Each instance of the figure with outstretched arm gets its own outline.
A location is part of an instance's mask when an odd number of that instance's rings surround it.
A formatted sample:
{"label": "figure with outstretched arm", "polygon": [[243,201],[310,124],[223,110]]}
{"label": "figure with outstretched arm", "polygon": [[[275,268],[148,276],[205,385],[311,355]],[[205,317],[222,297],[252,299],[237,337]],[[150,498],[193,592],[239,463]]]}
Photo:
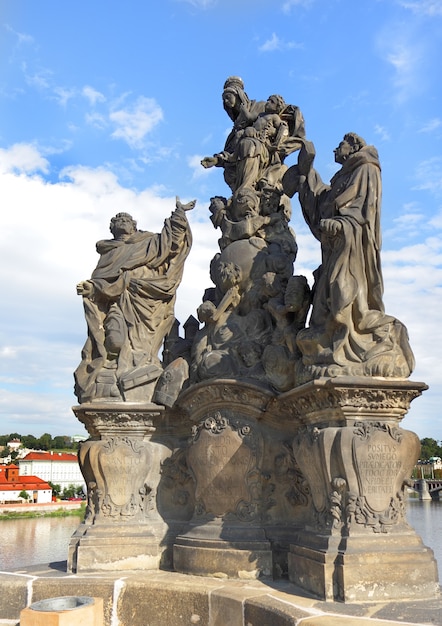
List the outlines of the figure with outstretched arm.
{"label": "figure with outstretched arm", "polygon": [[190,250],[192,238],[186,214],[195,206],[195,200],[184,205],[177,196],[175,209],[158,234],[137,229],[137,223],[128,213],[120,212],[111,220],[110,229],[114,238],[97,242],[97,251],[100,257],[90,279],[80,282],[77,286],[77,293],[82,296],[88,329],[88,338],[82,352],[82,360],[75,373],[75,392],[80,402],[135,400],[149,401],[154,383],[163,370],[158,355],[163,339],[173,325],[176,291],[181,281],[184,264]]}
{"label": "figure with outstretched arm", "polygon": [[278,95],[272,95],[267,100],[264,112],[259,115],[251,126],[246,127],[238,136],[237,144],[232,152],[224,151],[211,157],[206,157],[200,162],[206,169],[215,166],[223,166],[227,163],[235,164],[236,169],[234,191],[244,187],[253,187],[259,179],[262,171],[278,158],[278,150],[284,136],[288,135],[288,127],[279,114],[285,109],[286,105],[282,97]]}
{"label": "figure with outstretched arm", "polygon": [[409,344],[406,328],[395,318],[385,313],[383,301],[383,283],[380,252],[381,248],[380,218],[381,198],[381,170],[377,150],[355,133],[347,133],[334,151],[335,160],[341,167],[327,186],[313,166],[315,150],[311,142],[305,141],[298,158],[298,164],[288,170],[283,179],[284,191],[291,197],[297,192],[304,217],[312,233],[321,243],[322,263],[315,273],[312,309],[309,328],[299,331],[297,342],[303,356],[303,365],[312,376],[345,374],[352,375],[376,375],[388,377],[409,377],[414,365],[414,359]]}

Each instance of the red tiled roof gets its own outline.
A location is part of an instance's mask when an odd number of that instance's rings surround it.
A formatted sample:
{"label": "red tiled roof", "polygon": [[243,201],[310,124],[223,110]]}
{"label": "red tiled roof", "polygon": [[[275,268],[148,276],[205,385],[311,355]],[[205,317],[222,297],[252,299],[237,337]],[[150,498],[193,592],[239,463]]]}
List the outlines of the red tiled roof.
{"label": "red tiled roof", "polygon": [[40,452],[31,452],[26,455],[22,460],[31,461],[46,461],[50,462],[54,461],[73,462],[78,462],[78,458],[76,454],[64,453],[52,453],[44,451]]}
{"label": "red tiled roof", "polygon": [[28,490],[50,490],[51,488],[49,484],[45,481],[37,477],[33,476],[18,476],[19,480],[13,482],[5,479],[5,475],[2,473],[0,473],[0,491],[13,491],[25,489]]}

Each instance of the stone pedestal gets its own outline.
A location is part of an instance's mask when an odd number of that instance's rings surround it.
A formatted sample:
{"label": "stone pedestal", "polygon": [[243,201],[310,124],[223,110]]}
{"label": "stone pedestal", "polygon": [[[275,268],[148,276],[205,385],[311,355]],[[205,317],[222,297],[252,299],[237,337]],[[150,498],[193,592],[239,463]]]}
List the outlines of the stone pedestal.
{"label": "stone pedestal", "polygon": [[152,404],[121,403],[107,404],[90,403],[73,408],[78,419],[85,424],[91,438],[82,444],[79,453],[79,464],[87,485],[88,499],[85,519],[71,539],[68,558],[68,570],[74,572],[109,570],[157,569],[162,564],[170,565],[171,553],[167,536],[169,528],[157,510],[157,491],[161,473],[161,463],[172,454],[168,447],[155,438],[156,428],[165,408]]}
{"label": "stone pedestal", "polygon": [[292,581],[323,599],[350,602],[429,597],[435,597],[438,592],[437,568],[432,551],[426,547],[405,520],[405,487],[419,454],[420,444],[416,434],[399,428],[399,422],[408,410],[410,403],[427,386],[417,383],[376,379],[341,378],[319,379],[286,394],[284,401],[300,414],[303,423],[294,439],[294,455],[309,484],[313,505],[313,515],[303,530],[296,534],[290,547],[289,562],[289,576]]}
{"label": "stone pedestal", "polygon": [[186,463],[195,480],[195,506],[192,517],[185,531],[178,536],[173,547],[174,570],[184,573],[211,576],[249,578],[273,576],[272,533],[267,530],[272,524],[274,536],[281,527],[290,528],[290,514],[293,508],[287,496],[291,488],[295,491],[295,471],[288,477],[292,455],[284,445],[290,440],[290,435],[278,426],[276,415],[266,410],[273,399],[273,394],[250,384],[219,380],[196,385],[184,393],[179,400],[180,407],[189,417],[193,425],[186,455]]}

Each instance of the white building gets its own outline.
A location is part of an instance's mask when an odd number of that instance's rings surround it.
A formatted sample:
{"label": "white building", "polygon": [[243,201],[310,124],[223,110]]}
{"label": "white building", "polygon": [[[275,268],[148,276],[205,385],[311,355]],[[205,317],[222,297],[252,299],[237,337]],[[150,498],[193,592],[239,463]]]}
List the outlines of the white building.
{"label": "white building", "polygon": [[78,459],[76,454],[38,451],[31,451],[24,458],[19,460],[19,470],[20,476],[37,476],[45,481],[60,485],[62,491],[72,485],[79,487],[84,485],[85,481],[78,465]]}
{"label": "white building", "polygon": [[0,503],[10,503],[23,501],[22,493],[26,492],[28,496],[28,501],[34,503],[48,503],[52,501],[52,490],[49,484],[40,478],[31,475],[23,477],[19,476],[19,468],[15,465],[11,465],[0,468]]}
{"label": "white building", "polygon": [[7,447],[11,450],[15,451],[19,449],[21,446],[22,445],[20,440],[18,439],[14,439],[8,442],[7,443]]}

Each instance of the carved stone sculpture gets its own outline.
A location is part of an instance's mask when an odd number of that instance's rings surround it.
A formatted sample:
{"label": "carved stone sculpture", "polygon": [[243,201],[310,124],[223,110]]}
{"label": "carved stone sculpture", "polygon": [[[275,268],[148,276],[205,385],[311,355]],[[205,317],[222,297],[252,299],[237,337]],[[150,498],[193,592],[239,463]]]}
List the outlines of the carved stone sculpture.
{"label": "carved stone sculpture", "polygon": [[202,161],[203,167],[224,166],[226,180],[232,191],[231,197],[217,196],[211,199],[210,209],[212,225],[221,230],[220,251],[211,262],[211,277],[216,287],[207,290],[198,314],[205,326],[197,333],[191,355],[190,383],[222,377],[233,379],[259,380],[261,384],[282,391],[292,388],[295,383],[296,361],[299,355],[294,338],[299,329],[304,327],[310,300],[310,292],[306,279],[301,276],[293,276],[293,264],[298,250],[295,235],[289,224],[291,213],[290,200],[283,192],[281,181],[286,169],[285,158],[302,147],[305,133],[303,116],[298,107],[286,104],[281,95],[270,96],[266,103],[255,103],[246,96],[241,78],[231,77],[226,81],[223,99],[226,110],[234,121],[234,126],[223,151]]}
{"label": "carved stone sculpture", "polygon": [[383,302],[383,282],[380,259],[381,237],[380,229],[381,173],[377,150],[354,133],[347,133],[335,151],[335,160],[342,166],[332,179],[330,185],[325,185],[312,165],[315,154],[313,144],[306,141],[300,152],[297,166],[290,168],[285,175],[283,185],[289,196],[297,190],[305,219],[315,237],[321,242],[322,263],[315,273],[313,304],[309,327],[298,334],[296,342],[302,353],[303,375],[307,379],[321,376],[356,375],[408,378],[414,366],[414,358],[409,346],[406,328],[395,318],[385,313]]}
{"label": "carved stone sculpture", "polygon": [[300,138],[304,138],[304,125],[302,115],[297,107],[287,106],[281,95],[271,95],[265,104],[264,110],[247,127],[235,130],[235,140],[229,149],[202,160],[202,166],[207,167],[232,165],[235,169],[234,175],[229,178],[229,185],[234,192],[242,188],[253,188],[259,183],[263,185],[264,180],[275,183],[280,175],[283,162],[286,156],[301,147]]}
{"label": "carved stone sculpture", "polygon": [[174,306],[177,288],[181,280],[184,262],[190,250],[191,234],[185,211],[194,208],[195,201],[183,206],[177,197],[176,209],[166,221],[160,234],[138,230],[136,223],[128,213],[119,213],[112,219],[110,227],[114,239],[97,242],[97,248],[100,258],[91,278],[78,284],[77,292],[82,295],[88,329],[88,338],[82,352],[82,360],[75,373],[75,392],[80,403],[98,401],[102,402],[135,401],[150,402],[155,384],[162,371],[162,367],[157,355],[164,338],[174,323]]}
{"label": "carved stone sculpture", "polygon": [[[435,557],[405,520],[406,485],[419,451],[418,436],[399,427],[412,401],[426,389],[426,384],[407,380],[414,364],[405,326],[384,311],[380,250],[381,171],[376,150],[354,133],[347,134],[334,153],[341,168],[326,186],[313,167],[315,148],[305,137],[302,113],[279,96],[271,96],[266,103],[249,100],[241,79],[231,76],[224,85],[223,104],[234,125],[222,152],[203,160],[203,167],[221,166],[232,195],[211,197],[209,212],[214,227],[220,230],[219,247],[209,266],[213,286],[206,290],[196,316],[184,323],[185,337],[180,339],[172,305],[190,244],[190,234],[184,207],[180,202],[160,234],[141,233],[127,214],[118,214],[111,224],[114,239],[97,244],[101,258],[90,280],[79,284],[78,291],[83,295],[89,334],[76,375],[76,392],[81,405],[73,410],[92,437],[80,447],[79,460],[88,488],[87,517],[71,540],[69,563],[70,571],[166,568],[193,575],[244,578],[285,576],[318,598],[348,602],[433,598],[439,593]],[[298,244],[290,226],[291,198],[297,192],[304,218],[321,245],[322,261],[311,290],[305,277],[294,272]],[[298,162],[289,168],[284,159],[299,149]],[[156,356],[164,339],[162,364]]]}
{"label": "carved stone sculpture", "polygon": [[[164,337],[175,326],[174,307],[177,288],[181,280],[184,262],[190,250],[191,234],[185,211],[194,208],[195,200],[184,206],[177,197],[175,209],[159,234],[138,230],[136,223],[128,213],[119,213],[111,221],[112,239],[98,242],[97,248],[100,258],[90,280],[83,281],[77,287],[78,294],[82,295],[88,328],[88,338],[82,352],[82,360],[75,373],[75,390],[80,406],[73,409],[79,420],[83,422],[91,437],[81,445],[79,462],[88,490],[88,505],[85,519],[71,539],[68,567],[70,571],[137,569],[155,568],[171,559],[171,539],[167,538],[170,525],[166,524],[158,509],[158,491],[161,478],[161,467],[172,455],[174,445],[163,432],[156,432],[165,408],[161,400],[173,403],[174,389],[161,387],[158,391],[159,404],[153,404],[152,398],[163,368],[158,356]],[[184,367],[174,368],[183,378],[187,377],[187,363],[183,362]]]}
{"label": "carved stone sculpture", "polygon": [[[241,78],[232,75],[225,82],[222,97],[224,109],[233,123],[233,127],[226,140],[224,148],[224,153],[233,154],[236,150],[238,139],[238,133],[250,125],[255,121],[259,114],[263,112],[265,107],[265,102],[252,100],[248,96],[244,89],[244,84]],[[212,161],[208,161],[206,165],[209,167],[214,166],[223,167],[225,183],[234,191],[236,187],[236,168],[235,163],[223,160],[218,160],[215,156]]]}

